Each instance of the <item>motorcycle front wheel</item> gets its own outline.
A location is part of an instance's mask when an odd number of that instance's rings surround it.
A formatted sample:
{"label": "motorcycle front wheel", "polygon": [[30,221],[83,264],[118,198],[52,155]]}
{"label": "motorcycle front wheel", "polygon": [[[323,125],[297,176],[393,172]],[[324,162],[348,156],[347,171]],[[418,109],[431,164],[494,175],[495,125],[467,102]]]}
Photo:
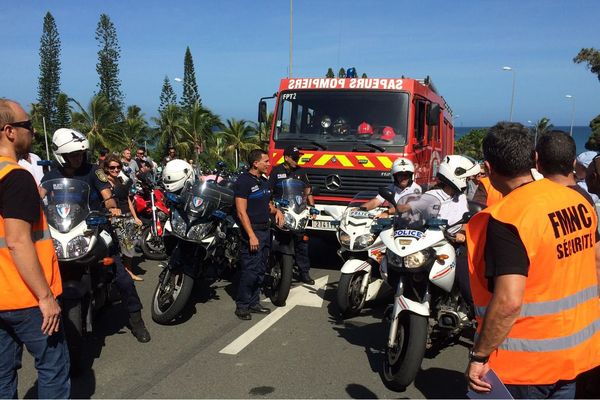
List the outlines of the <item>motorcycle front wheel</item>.
{"label": "motorcycle front wheel", "polygon": [[145,258],[151,260],[165,260],[167,257],[164,242],[162,237],[153,234],[151,226],[143,228],[141,236],[142,239],[140,245],[142,251]]}
{"label": "motorcycle front wheel", "polygon": [[176,270],[172,271],[166,268],[164,269],[159,278],[158,284],[154,292],[153,297],[151,313],[153,321],[159,324],[166,324],[170,322],[182,312],[191,295],[194,284],[194,279],[186,274],[181,270]]}
{"label": "motorcycle front wheel", "polygon": [[398,328],[392,349],[386,345],[383,369],[384,382],[388,388],[397,391],[402,391],[413,382],[419,370],[425,353],[428,331],[428,318],[423,316],[408,312],[403,312],[399,315]]}
{"label": "motorcycle front wheel", "polygon": [[337,295],[336,297],[338,310],[343,318],[348,318],[358,315],[364,306],[366,297],[366,292],[361,294],[360,291],[365,272],[361,273],[354,273],[350,274],[346,273],[342,273],[337,288]]}
{"label": "motorcycle front wheel", "polygon": [[287,298],[288,297],[292,282],[293,270],[293,259],[292,255],[278,254],[273,257],[273,265],[271,271],[271,275],[273,279],[271,286],[269,289],[269,296],[273,304],[278,307],[285,306]]}
{"label": "motorcycle front wheel", "polygon": [[82,299],[63,299],[62,304],[62,315],[67,343],[70,359],[70,367],[71,375],[76,375],[81,371],[83,360],[83,326],[82,303]]}

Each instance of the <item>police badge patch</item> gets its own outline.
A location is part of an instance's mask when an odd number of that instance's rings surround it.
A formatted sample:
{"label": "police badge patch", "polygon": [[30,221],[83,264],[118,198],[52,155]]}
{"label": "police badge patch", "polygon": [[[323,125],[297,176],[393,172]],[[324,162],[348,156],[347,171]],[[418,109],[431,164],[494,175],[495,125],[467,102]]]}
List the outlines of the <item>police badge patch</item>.
{"label": "police badge patch", "polygon": [[98,179],[102,182],[108,182],[108,178],[107,176],[102,169],[101,170],[100,168],[96,170],[95,173]]}

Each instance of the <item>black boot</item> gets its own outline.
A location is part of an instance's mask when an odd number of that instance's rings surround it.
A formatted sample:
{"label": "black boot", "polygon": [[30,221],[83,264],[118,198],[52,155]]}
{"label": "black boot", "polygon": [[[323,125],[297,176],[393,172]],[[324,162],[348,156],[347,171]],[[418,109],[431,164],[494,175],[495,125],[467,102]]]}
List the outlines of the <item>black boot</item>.
{"label": "black boot", "polygon": [[310,276],[308,272],[302,272],[300,275],[300,281],[307,284],[312,285],[316,284],[315,283],[314,279]]}
{"label": "black boot", "polygon": [[150,341],[151,337],[149,332],[145,326],[144,322],[141,315],[141,311],[136,311],[138,312],[130,313],[129,323],[130,327],[132,333],[140,343],[146,343]]}

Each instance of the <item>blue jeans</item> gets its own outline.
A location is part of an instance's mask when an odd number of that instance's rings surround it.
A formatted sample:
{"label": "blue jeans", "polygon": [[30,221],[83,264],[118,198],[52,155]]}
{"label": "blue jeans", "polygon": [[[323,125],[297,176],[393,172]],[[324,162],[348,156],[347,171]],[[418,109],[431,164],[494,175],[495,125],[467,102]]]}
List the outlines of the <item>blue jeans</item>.
{"label": "blue jeans", "polygon": [[268,265],[270,252],[270,230],[254,230],[259,242],[258,250],[255,252],[250,252],[248,240],[243,237],[240,251],[241,265],[240,277],[236,301],[236,306],[240,309],[245,309],[259,304],[259,299],[260,291]]}
{"label": "blue jeans", "polygon": [[576,381],[559,381],[554,384],[546,385],[505,385],[511,394],[515,399],[574,399],[576,392]]}
{"label": "blue jeans", "polygon": [[27,348],[28,352],[35,358],[35,366],[38,372],[38,398],[68,398],[70,394],[70,382],[69,371],[70,365],[67,345],[62,324],[59,331],[51,336],[44,335],[41,330],[43,318],[39,307],[0,312],[0,398],[17,398],[17,391],[18,385],[17,370],[21,368],[23,345]]}

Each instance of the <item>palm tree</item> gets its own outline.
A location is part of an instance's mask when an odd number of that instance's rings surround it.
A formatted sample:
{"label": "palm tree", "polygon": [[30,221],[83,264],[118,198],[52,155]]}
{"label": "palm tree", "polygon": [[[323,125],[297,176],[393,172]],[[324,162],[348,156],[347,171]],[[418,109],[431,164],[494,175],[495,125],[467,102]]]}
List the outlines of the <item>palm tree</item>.
{"label": "palm tree", "polygon": [[208,146],[216,146],[216,138],[213,133],[213,129],[222,125],[219,117],[207,109],[201,106],[199,102],[195,102],[191,109],[183,115],[182,120],[176,125],[180,133],[182,140],[180,144],[183,149],[183,154],[189,157],[194,153],[197,162],[199,153],[203,153]]}
{"label": "palm tree", "polygon": [[178,126],[181,122],[182,116],[182,110],[177,104],[168,104],[165,108],[160,111],[159,118],[153,118],[153,121],[157,124],[159,133],[158,144],[159,148],[165,149],[172,146],[175,147],[178,154],[184,154],[186,146],[182,145],[181,134]]}
{"label": "palm tree", "polygon": [[132,147],[143,142],[147,138],[147,134],[149,131],[148,126],[140,107],[136,105],[132,105],[127,108],[127,115],[121,126],[121,134],[126,147]]}
{"label": "palm tree", "polygon": [[257,136],[255,132],[246,120],[237,120],[232,118],[227,120],[227,125],[218,135],[223,138],[225,143],[224,152],[227,153],[233,153],[235,158],[235,169],[239,168],[239,159],[243,154],[260,147],[258,143]]}
{"label": "palm tree", "polygon": [[537,135],[541,135],[548,132],[549,131],[553,128],[553,124],[550,123],[550,119],[546,117],[544,117],[535,123],[534,127],[533,127]]}
{"label": "palm tree", "polygon": [[90,148],[102,147],[113,148],[125,145],[123,138],[120,134],[117,122],[118,116],[118,112],[112,108],[104,96],[97,95],[91,99],[87,110],[75,99],[69,97],[69,101],[74,103],[78,107],[79,111],[72,112],[72,126],[84,134],[90,143]]}

